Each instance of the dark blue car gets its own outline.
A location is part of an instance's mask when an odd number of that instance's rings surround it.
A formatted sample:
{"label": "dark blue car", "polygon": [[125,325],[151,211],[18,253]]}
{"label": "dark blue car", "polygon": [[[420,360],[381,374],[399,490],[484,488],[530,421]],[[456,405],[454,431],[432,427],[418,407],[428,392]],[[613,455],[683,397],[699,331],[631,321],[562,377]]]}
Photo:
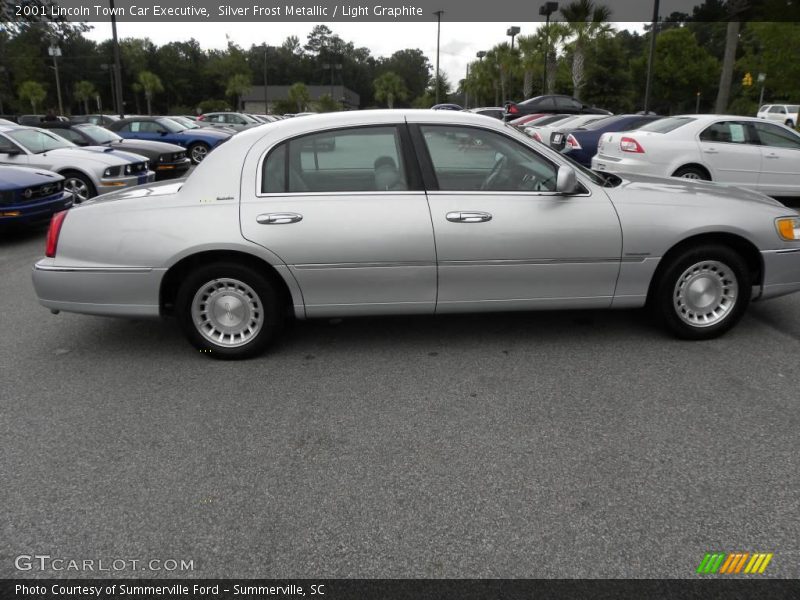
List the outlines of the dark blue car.
{"label": "dark blue car", "polygon": [[194,164],[201,162],[209,152],[231,137],[230,133],[211,128],[205,128],[189,129],[167,117],[130,117],[113,122],[105,127],[115,132],[121,137],[127,139],[137,139],[166,142],[179,145],[187,149],[189,156]]}
{"label": "dark blue car", "polygon": [[554,132],[554,136],[558,133],[562,134],[560,139],[563,145],[562,152],[587,168],[591,168],[591,159],[597,152],[599,140],[604,133],[634,130],[648,123],[663,117],[653,115],[633,114],[635,115],[620,115],[608,117],[586,125],[578,129],[570,131]]}
{"label": "dark blue car", "polygon": [[64,177],[53,172],[41,169],[1,165],[0,170],[0,226],[35,223],[47,221],[54,213],[71,207],[73,203],[72,193],[65,192],[63,187]]}

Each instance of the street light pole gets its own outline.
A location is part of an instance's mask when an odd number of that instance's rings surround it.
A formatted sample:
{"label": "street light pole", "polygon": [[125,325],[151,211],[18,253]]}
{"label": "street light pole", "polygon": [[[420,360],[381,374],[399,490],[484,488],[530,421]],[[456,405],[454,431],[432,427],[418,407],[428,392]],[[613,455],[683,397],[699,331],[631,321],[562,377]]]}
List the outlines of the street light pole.
{"label": "street light pole", "polygon": [[439,104],[440,96],[440,47],[440,34],[441,16],[446,11],[440,10],[433,12],[437,17],[437,42],[436,65],[435,94],[436,104]]}
{"label": "street light pole", "polygon": [[649,104],[651,89],[653,65],[655,54],[656,40],[658,29],[659,0],[654,0],[654,7],[652,24],[651,29],[651,36],[648,63],[644,104],[643,110],[646,115],[649,110]]}
{"label": "street light pole", "polygon": [[48,49],[49,54],[52,55],[55,74],[56,86],[58,102],[59,115],[64,115],[59,74],[57,58],[61,55],[61,50],[54,42]]}
{"label": "street light pole", "polygon": [[546,33],[543,70],[542,90],[542,94],[546,94],[549,53],[549,46],[550,42],[549,35],[549,30],[550,16],[558,10],[558,2],[547,2],[540,7],[539,14],[542,16],[546,16]]}
{"label": "street light pole", "polygon": [[507,29],[506,35],[511,37],[511,51],[514,47],[515,36],[519,34],[521,30],[519,26],[512,26]]}
{"label": "street light pole", "polygon": [[122,93],[121,68],[121,64],[119,46],[117,34],[115,13],[114,6],[114,0],[109,0],[110,11],[111,13],[112,35],[113,42],[114,64],[115,68],[113,74],[115,83],[116,111],[120,118],[124,118],[124,105]]}
{"label": "street light pole", "polygon": [[267,44],[268,43],[264,42],[264,114],[269,115],[269,103],[267,100]]}

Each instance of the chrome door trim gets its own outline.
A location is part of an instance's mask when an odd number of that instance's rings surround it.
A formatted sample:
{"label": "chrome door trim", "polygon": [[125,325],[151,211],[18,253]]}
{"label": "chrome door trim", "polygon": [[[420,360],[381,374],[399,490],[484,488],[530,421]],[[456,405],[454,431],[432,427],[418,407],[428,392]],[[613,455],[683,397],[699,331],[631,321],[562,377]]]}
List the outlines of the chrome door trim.
{"label": "chrome door trim", "polygon": [[43,265],[37,264],[32,268],[37,271],[60,272],[73,272],[96,273],[148,273],[153,271],[153,268],[147,267],[85,267],[75,266],[73,267],[63,266]]}

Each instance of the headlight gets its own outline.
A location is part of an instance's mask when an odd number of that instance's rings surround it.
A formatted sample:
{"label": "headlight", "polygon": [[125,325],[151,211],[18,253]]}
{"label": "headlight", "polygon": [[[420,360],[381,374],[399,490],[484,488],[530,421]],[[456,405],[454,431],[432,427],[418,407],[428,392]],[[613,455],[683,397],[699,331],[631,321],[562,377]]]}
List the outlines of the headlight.
{"label": "headlight", "polygon": [[788,241],[800,241],[800,218],[786,217],[788,218],[781,218],[776,220],[776,227],[781,238]]}
{"label": "headlight", "polygon": [[145,171],[149,170],[149,161],[145,161],[143,170]]}
{"label": "headlight", "polygon": [[160,155],[159,160],[159,162],[164,163],[162,162],[167,162],[167,156],[165,155]]}
{"label": "headlight", "polygon": [[119,176],[121,171],[121,167],[109,167],[104,171],[103,176],[104,177],[110,177]]}
{"label": "headlight", "polygon": [[125,165],[125,173],[126,175],[130,175],[132,172],[132,165],[128,164],[129,165]]}

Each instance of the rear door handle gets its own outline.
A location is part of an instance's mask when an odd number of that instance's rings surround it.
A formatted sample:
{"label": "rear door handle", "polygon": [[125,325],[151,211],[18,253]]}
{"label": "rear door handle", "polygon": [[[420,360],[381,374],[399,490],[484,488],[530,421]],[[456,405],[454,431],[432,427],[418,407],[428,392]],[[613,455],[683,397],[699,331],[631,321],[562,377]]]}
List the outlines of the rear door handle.
{"label": "rear door handle", "polygon": [[295,223],[301,221],[303,217],[297,213],[267,213],[265,214],[258,215],[256,219],[259,224],[286,224]]}
{"label": "rear door handle", "polygon": [[779,159],[780,157],[780,156],[774,153],[770,154],[765,155],[765,158],[772,159]]}
{"label": "rear door handle", "polygon": [[478,211],[470,211],[468,212],[450,212],[446,214],[446,219],[451,222],[466,223],[477,223],[490,221],[493,217],[490,213]]}
{"label": "rear door handle", "polygon": [[718,152],[719,151],[714,148],[706,148],[708,149],[704,149],[703,151],[708,154],[717,154]]}

